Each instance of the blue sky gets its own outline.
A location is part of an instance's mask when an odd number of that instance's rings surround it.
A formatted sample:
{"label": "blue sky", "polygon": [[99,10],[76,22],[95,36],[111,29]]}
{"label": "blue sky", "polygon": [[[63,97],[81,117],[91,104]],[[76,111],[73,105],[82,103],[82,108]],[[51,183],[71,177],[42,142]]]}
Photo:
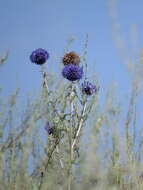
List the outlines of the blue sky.
{"label": "blue sky", "polygon": [[[0,81],[0,85],[4,87],[4,92],[6,95],[12,92],[16,87],[20,87],[24,95],[31,91],[39,89],[41,77],[40,76],[40,67],[29,62],[29,56],[33,50],[40,47],[48,50],[50,54],[50,59],[48,63],[48,68],[49,72],[56,72],[59,76],[61,72],[59,69],[60,59],[63,55],[63,53],[67,40],[71,36],[75,36],[75,41],[71,47],[71,50],[77,51],[81,56],[83,53],[83,48],[86,35],[88,33],[89,37],[88,52],[88,76],[92,78],[94,69],[98,76],[102,92],[111,81],[117,81],[120,89],[124,93],[129,82],[129,79],[127,73],[127,69],[125,65],[126,59],[138,55],[143,42],[143,37],[142,33],[143,25],[142,14],[143,4],[142,0],[128,0],[124,1],[122,0],[116,1],[115,6],[114,5],[114,0],[62,0],[4,0],[0,0],[0,55],[9,49],[9,58],[5,66],[1,68]],[[123,40],[123,49],[119,48],[119,43]]]}

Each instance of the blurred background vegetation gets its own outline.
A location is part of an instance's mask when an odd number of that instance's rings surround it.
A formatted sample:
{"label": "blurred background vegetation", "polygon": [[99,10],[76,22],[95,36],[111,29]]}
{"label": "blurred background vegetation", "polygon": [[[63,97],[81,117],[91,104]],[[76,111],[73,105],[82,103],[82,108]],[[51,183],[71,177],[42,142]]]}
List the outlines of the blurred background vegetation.
{"label": "blurred background vegetation", "polygon": [[[26,34],[23,39],[23,33],[20,29],[26,20],[14,19],[21,24],[16,32],[17,22],[11,28],[16,36],[21,48],[10,37],[9,24],[6,32],[2,26],[2,32],[4,32],[6,37],[1,40],[6,40],[10,42],[3,45],[5,51],[0,47],[0,78],[2,82],[0,84],[0,190],[82,190],[87,189],[92,190],[143,190],[143,134],[142,105],[143,57],[143,51],[141,43],[142,37],[138,38],[141,33],[136,24],[136,19],[141,18],[139,8],[142,8],[142,1],[134,2],[135,6],[130,1],[126,1],[126,4],[113,0],[108,1],[108,2],[108,9],[104,6],[98,11],[102,13],[96,15],[97,20],[101,15],[101,20],[94,26],[94,17],[90,13],[91,7],[88,7],[87,16],[83,10],[79,9],[80,5],[87,7],[84,3],[78,2],[76,8],[74,3],[60,3],[65,6],[65,11],[58,10],[58,14],[53,17],[53,23],[57,24],[60,29],[57,36],[57,28],[48,27],[49,36],[43,27],[45,24],[44,10],[41,17],[39,17],[39,7],[31,13],[35,16],[35,12],[41,22],[43,33],[37,38],[39,31],[37,28],[37,21],[29,18]],[[74,99],[74,108],[75,112],[73,117],[70,111],[70,96],[71,84],[60,76],[62,67],[59,63],[64,53],[69,50],[82,49],[81,55],[83,68],[88,71],[87,77],[99,87],[99,92],[92,97],[86,98],[82,95],[79,82],[75,87],[77,93]],[[48,47],[54,45],[51,49],[54,55],[49,62],[44,68],[40,69],[30,64],[23,67],[29,58],[29,52],[36,46],[46,46],[53,31],[55,36],[53,44],[49,42]],[[82,129],[74,149],[73,161],[70,157],[69,144],[71,122],[73,128],[73,132],[76,132],[78,125],[82,122]],[[84,38],[88,27],[89,44],[88,37],[82,45],[72,37],[69,40],[66,47],[62,49],[63,45],[56,45],[61,43],[65,43],[65,39],[70,32],[66,32],[65,22],[71,33],[77,34],[77,38],[80,40]],[[11,10],[16,14],[9,14],[8,18],[27,18],[22,16],[23,12],[30,6],[28,1],[23,10],[23,5],[16,4],[18,8],[19,12],[15,13],[16,8]],[[17,89],[14,90],[18,80],[15,78],[14,86],[11,79],[16,71],[20,72],[20,78],[22,82]],[[45,128],[48,121],[55,127],[56,135],[49,135]],[[68,15],[69,7],[76,12],[76,19],[72,19],[74,15]],[[61,13],[61,19],[69,18],[63,21],[61,25],[55,22]],[[111,37],[107,41],[102,37],[111,32]],[[31,90],[27,96],[23,91],[23,87]],[[126,30],[123,32],[119,20],[121,19]],[[48,91],[44,84],[45,80],[44,73],[47,74],[46,82],[48,85]],[[33,26],[35,31],[35,39],[32,30],[28,30],[29,26]],[[107,46],[112,39],[116,47]],[[8,8],[3,11],[7,14],[11,9],[11,3]],[[106,19],[106,14],[105,10],[109,11],[110,19]],[[91,58],[95,53],[96,64]],[[87,103],[86,111],[83,115],[85,102]],[[118,61],[115,58],[117,53],[120,57]],[[101,31],[110,26],[109,31]],[[54,6],[51,6],[52,10],[56,10]],[[4,26],[11,22],[4,22]],[[99,1],[96,7],[100,7]],[[129,29],[127,23],[131,24]],[[92,21],[85,24],[85,21]],[[13,58],[19,55],[18,59]],[[126,18],[126,14],[131,19]],[[82,33],[80,23],[82,23]],[[75,133],[72,137],[74,141]],[[58,52],[59,57],[54,51]],[[21,59],[22,56],[28,57]],[[90,6],[94,7],[92,2]],[[32,42],[29,40],[32,36]],[[33,6],[32,0],[30,5]],[[77,31],[72,30],[74,27]],[[18,61],[14,66],[14,62]],[[51,65],[55,62],[55,66]],[[19,33],[20,37],[16,34]]]}
{"label": "blurred background vegetation", "polygon": [[[1,189],[23,189],[51,189],[68,189],[68,180],[69,156],[67,134],[66,129],[71,127],[70,118],[68,118],[69,106],[69,98],[70,82],[64,81],[59,83],[56,78],[44,71],[48,75],[42,75],[41,90],[37,96],[32,97],[28,97],[26,105],[23,107],[17,102],[20,95],[20,89],[16,89],[8,98],[1,96],[0,99],[0,178]],[[72,176],[70,189],[114,189],[143,189],[143,159],[142,155],[143,147],[142,123],[138,117],[138,103],[141,99],[142,86],[143,54],[141,49],[138,61],[134,63],[130,62],[130,67],[135,69],[130,70],[131,89],[128,92],[128,104],[125,111],[120,98],[118,96],[118,90],[115,83],[111,84],[107,89],[104,104],[101,105],[98,92],[95,96],[88,98],[86,112],[84,116],[84,126],[76,147],[74,161],[72,164]],[[81,120],[82,114],[82,106],[85,101],[80,89],[76,91],[80,94],[73,100],[75,103],[75,111],[73,129],[77,123]],[[45,128],[47,121],[54,124],[57,132],[55,136],[49,135]],[[1,66],[7,63],[7,54],[1,59]],[[43,86],[45,78],[47,76],[47,81],[48,89]],[[84,66],[86,60],[83,56],[83,64]],[[79,98],[82,102],[80,106]]]}

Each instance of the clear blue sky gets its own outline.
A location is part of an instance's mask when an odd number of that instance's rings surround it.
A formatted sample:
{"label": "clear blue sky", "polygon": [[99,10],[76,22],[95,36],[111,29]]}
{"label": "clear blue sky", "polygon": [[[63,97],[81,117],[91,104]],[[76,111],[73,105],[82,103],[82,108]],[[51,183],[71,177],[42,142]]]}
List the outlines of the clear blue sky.
{"label": "clear blue sky", "polygon": [[[124,64],[126,59],[132,55],[137,55],[143,43],[143,19],[142,15],[143,5],[143,0],[121,0],[117,1],[117,7],[113,7],[114,1],[106,0],[0,0],[0,54],[5,52],[8,49],[10,53],[9,58],[5,66],[1,68],[0,83],[4,88],[5,93],[8,94],[13,91],[15,87],[20,86],[24,94],[32,90],[39,89],[40,79],[39,67],[29,62],[29,54],[35,49],[40,47],[48,50],[51,56],[48,65],[49,70],[57,72],[60,76],[61,71],[57,69],[60,63],[60,57],[63,56],[63,52],[68,38],[72,35],[76,39],[70,50],[76,50],[82,56],[85,37],[88,32],[89,37],[88,54],[88,60],[89,76],[94,69],[98,74],[99,80],[101,87],[101,92],[112,80],[116,80],[123,92],[125,90],[128,83],[127,70]],[[117,40],[114,40],[114,36],[120,39],[124,38],[125,49],[119,50]]]}

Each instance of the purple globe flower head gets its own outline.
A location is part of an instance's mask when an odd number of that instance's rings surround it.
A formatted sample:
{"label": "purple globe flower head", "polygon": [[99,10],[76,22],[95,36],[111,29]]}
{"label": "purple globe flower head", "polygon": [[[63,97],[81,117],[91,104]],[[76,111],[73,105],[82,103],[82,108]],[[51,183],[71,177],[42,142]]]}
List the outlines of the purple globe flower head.
{"label": "purple globe flower head", "polygon": [[34,50],[30,56],[30,58],[31,62],[35,63],[39,65],[41,65],[45,63],[49,57],[49,53],[45,50],[41,48]]}
{"label": "purple globe flower head", "polygon": [[66,65],[63,69],[62,72],[63,77],[71,81],[81,80],[80,79],[82,78],[83,74],[83,68],[77,65],[71,64]]}
{"label": "purple globe flower head", "polygon": [[91,83],[87,81],[86,80],[83,84],[82,82],[82,92],[86,94],[87,95],[92,95],[97,92],[97,90],[96,86]]}
{"label": "purple globe flower head", "polygon": [[54,134],[54,127],[49,123],[51,122],[47,122],[47,125],[46,123],[45,129],[49,135]]}

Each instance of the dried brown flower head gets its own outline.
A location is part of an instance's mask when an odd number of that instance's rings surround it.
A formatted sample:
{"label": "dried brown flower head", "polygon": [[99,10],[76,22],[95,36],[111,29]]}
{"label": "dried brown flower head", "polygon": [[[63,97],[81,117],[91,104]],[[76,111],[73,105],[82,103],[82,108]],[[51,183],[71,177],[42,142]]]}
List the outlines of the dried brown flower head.
{"label": "dried brown flower head", "polygon": [[63,64],[66,65],[71,64],[78,65],[80,62],[80,58],[73,50],[72,52],[66,53],[62,59]]}

